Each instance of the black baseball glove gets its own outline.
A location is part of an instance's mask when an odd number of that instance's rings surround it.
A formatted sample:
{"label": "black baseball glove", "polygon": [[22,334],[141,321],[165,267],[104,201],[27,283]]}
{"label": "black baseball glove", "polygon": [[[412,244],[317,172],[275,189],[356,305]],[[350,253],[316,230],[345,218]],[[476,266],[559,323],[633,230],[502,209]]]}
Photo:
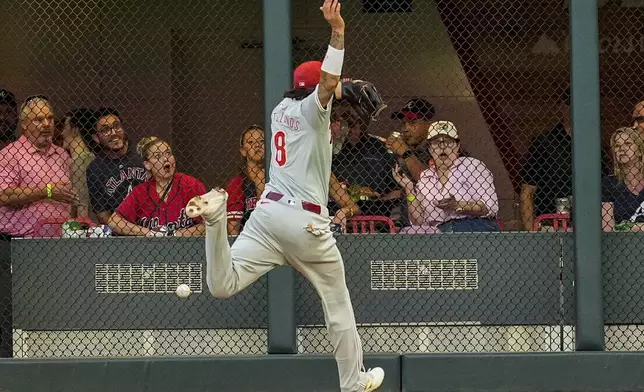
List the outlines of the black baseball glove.
{"label": "black baseball glove", "polygon": [[339,101],[349,103],[359,116],[366,122],[377,121],[377,117],[387,106],[374,84],[370,82],[361,80],[354,80],[345,78],[340,81],[342,85],[342,95]]}

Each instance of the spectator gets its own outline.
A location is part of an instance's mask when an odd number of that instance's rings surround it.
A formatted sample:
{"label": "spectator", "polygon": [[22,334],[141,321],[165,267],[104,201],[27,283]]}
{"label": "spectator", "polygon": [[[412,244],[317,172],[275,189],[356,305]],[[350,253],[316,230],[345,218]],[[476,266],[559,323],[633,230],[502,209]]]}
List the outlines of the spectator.
{"label": "spectator", "polygon": [[[56,218],[69,216],[69,203],[75,202],[75,195],[68,191],[69,171],[69,157],[63,150],[51,144],[51,137],[53,130],[53,108],[45,97],[29,97],[22,106],[20,112],[21,137],[16,141],[15,132],[18,125],[18,114],[15,96],[6,90],[0,90],[0,245],[4,248],[8,247],[12,237],[29,236],[33,235],[34,226],[39,218]],[[0,261],[0,357],[13,357],[13,344],[11,277],[11,261],[9,257],[3,257]]]}
{"label": "spectator", "polygon": [[428,130],[429,152],[433,158],[430,162],[429,168],[422,172],[420,179],[415,185],[411,179],[397,167],[393,173],[400,185],[406,189],[412,226],[402,229],[399,233],[473,232],[488,231],[500,231],[496,218],[498,211],[498,197],[495,190],[493,175],[482,162],[474,158],[459,156],[460,142],[457,130],[453,123],[446,121],[439,121],[432,124]]}
{"label": "spectator", "polygon": [[632,116],[633,118],[633,125],[638,131],[644,135],[644,101],[641,101],[636,104],[633,110]]}
{"label": "spectator", "polygon": [[435,112],[433,105],[426,100],[422,99],[412,99],[400,110],[391,115],[392,119],[401,119],[403,122],[403,128],[401,132],[401,137],[390,136],[387,140],[386,145],[396,156],[399,164],[406,176],[414,182],[418,181],[422,172],[427,169],[430,158],[427,139],[427,131],[432,122]]}
{"label": "spectator", "polygon": [[617,226],[625,226],[632,231],[643,231],[644,225],[644,138],[637,127],[631,128],[619,128],[611,136],[610,143],[614,169],[613,174],[604,177],[602,183],[602,194],[603,208],[602,221],[604,230],[611,231]]}
{"label": "spectator", "polygon": [[17,102],[14,94],[4,89],[0,89],[0,150],[9,144],[15,141],[16,139],[15,135],[18,124]]}
{"label": "spectator", "polygon": [[205,234],[205,227],[202,218],[193,219],[186,216],[185,207],[192,198],[207,193],[206,188],[202,182],[191,176],[176,171],[176,161],[170,145],[165,141],[156,137],[142,138],[137,147],[137,151],[144,161],[145,168],[151,173],[151,179],[133,188],[109,219],[109,224],[115,233],[122,235],[147,236],[161,235],[176,236],[200,236]]}
{"label": "spectator", "polygon": [[[332,169],[338,180],[348,186],[349,192],[364,214],[390,216],[393,208],[400,204],[401,193],[391,173],[395,163],[393,155],[388,153],[383,142],[367,133],[368,125],[356,116],[340,120],[348,125],[348,133],[340,150],[333,159]],[[353,187],[357,188],[355,194],[351,191]]]}
{"label": "spectator", "polygon": [[572,149],[569,88],[559,97],[559,122],[549,131],[535,137],[531,143],[521,172],[522,184],[520,198],[520,206],[521,220],[525,231],[532,231],[535,217],[543,214],[556,212],[555,202],[557,198],[563,198],[572,196]]}
{"label": "spectator", "polygon": [[72,208],[72,217],[88,217],[95,221],[98,221],[96,216],[89,208],[90,203],[86,172],[88,166],[96,158],[91,147],[93,145],[92,136],[92,129],[95,122],[94,113],[91,109],[81,108],[66,113],[60,124],[60,133],[56,136],[57,144],[65,149],[71,155],[71,163],[72,185],[79,197],[79,205]]}
{"label": "spectator", "polygon": [[[569,197],[573,196],[572,172],[572,129],[570,113],[570,91],[568,87],[560,96],[558,100],[559,110],[559,120],[550,131],[536,136],[532,141],[526,155],[520,174],[522,181],[522,185],[520,193],[520,209],[521,219],[524,230],[531,231],[536,217],[543,214],[556,212],[556,199]],[[602,155],[601,170],[603,174],[609,174],[607,151],[602,147]]]}
{"label": "spectator", "polygon": [[251,125],[244,130],[240,139],[240,148],[239,150],[243,160],[241,173],[226,182],[226,190],[229,196],[227,202],[228,235],[238,235],[251,213],[255,208],[257,201],[263,192],[265,182],[264,159],[265,154],[264,135],[263,129],[257,125]]}
{"label": "spectator", "polygon": [[131,191],[136,186],[148,180],[150,177],[135,149],[128,140],[122,122],[120,114],[115,110],[107,108],[101,108],[96,112],[95,117],[96,122],[93,128],[93,139],[99,146],[99,152],[97,156],[88,167],[86,173],[91,206],[100,224],[107,224],[113,212]]}
{"label": "spectator", "polygon": [[[238,235],[243,229],[244,223],[248,220],[263,192],[265,181],[265,175],[264,164],[265,160],[264,137],[264,130],[259,125],[252,125],[244,130],[240,139],[240,153],[243,159],[242,172],[226,182],[226,190],[228,197],[227,205],[228,215],[228,235]],[[347,219],[360,214],[360,209],[352,200],[333,174],[330,180],[329,196],[337,204],[338,208],[335,212],[331,222],[341,225],[345,231]]]}
{"label": "spectator", "polygon": [[331,125],[330,125],[333,148],[333,153],[334,157],[340,152],[346,141],[349,134],[349,120],[353,120],[359,117],[358,113],[354,110],[348,102],[344,101],[339,102],[334,101],[332,108],[331,121]]}
{"label": "spectator", "polygon": [[20,110],[20,125],[22,134],[18,139],[0,151],[0,233],[11,236],[30,236],[34,234],[34,227],[41,218],[70,218],[71,206],[78,203],[78,196],[72,188],[70,175],[71,159],[66,151],[52,143],[54,132],[54,110],[48,99],[43,96],[34,96],[26,99]]}

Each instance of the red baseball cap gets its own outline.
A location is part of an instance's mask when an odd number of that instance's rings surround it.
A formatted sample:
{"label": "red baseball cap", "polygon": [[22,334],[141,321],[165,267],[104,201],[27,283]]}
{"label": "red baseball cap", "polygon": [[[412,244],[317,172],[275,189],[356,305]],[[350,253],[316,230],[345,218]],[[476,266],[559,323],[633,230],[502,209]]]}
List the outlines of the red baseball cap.
{"label": "red baseball cap", "polygon": [[295,88],[315,88],[316,85],[319,84],[321,71],[322,62],[318,61],[308,61],[299,65],[295,70],[293,76],[293,84]]}

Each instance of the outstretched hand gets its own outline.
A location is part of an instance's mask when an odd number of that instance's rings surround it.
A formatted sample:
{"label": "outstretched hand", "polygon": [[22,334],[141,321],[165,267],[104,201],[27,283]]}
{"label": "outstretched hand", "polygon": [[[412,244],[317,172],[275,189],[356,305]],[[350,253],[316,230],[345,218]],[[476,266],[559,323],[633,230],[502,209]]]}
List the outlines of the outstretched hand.
{"label": "outstretched hand", "polygon": [[334,30],[344,30],[345,24],[340,12],[341,8],[340,0],[325,0],[322,6],[320,9],[323,13],[324,17],[330,25]]}

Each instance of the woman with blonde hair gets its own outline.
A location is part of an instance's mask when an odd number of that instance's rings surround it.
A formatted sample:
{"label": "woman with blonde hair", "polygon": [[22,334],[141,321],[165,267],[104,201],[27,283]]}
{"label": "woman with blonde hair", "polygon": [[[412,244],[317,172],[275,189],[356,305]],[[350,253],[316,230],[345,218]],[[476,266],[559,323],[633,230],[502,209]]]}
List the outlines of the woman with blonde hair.
{"label": "woman with blonde hair", "polygon": [[610,144],[613,167],[613,174],[602,178],[602,226],[605,231],[611,231],[616,228],[634,231],[641,231],[644,227],[644,140],[637,129],[629,127],[623,127],[618,129],[611,135]]}
{"label": "woman with blonde hair", "polygon": [[200,236],[205,234],[205,227],[202,220],[189,218],[185,212],[185,207],[190,199],[207,192],[205,185],[196,178],[176,171],[176,160],[169,143],[155,136],[141,139],[137,146],[137,151],[144,161],[145,168],[151,173],[151,179],[136,186],[117,208],[110,218],[109,223],[115,233],[122,235],[147,236]]}

